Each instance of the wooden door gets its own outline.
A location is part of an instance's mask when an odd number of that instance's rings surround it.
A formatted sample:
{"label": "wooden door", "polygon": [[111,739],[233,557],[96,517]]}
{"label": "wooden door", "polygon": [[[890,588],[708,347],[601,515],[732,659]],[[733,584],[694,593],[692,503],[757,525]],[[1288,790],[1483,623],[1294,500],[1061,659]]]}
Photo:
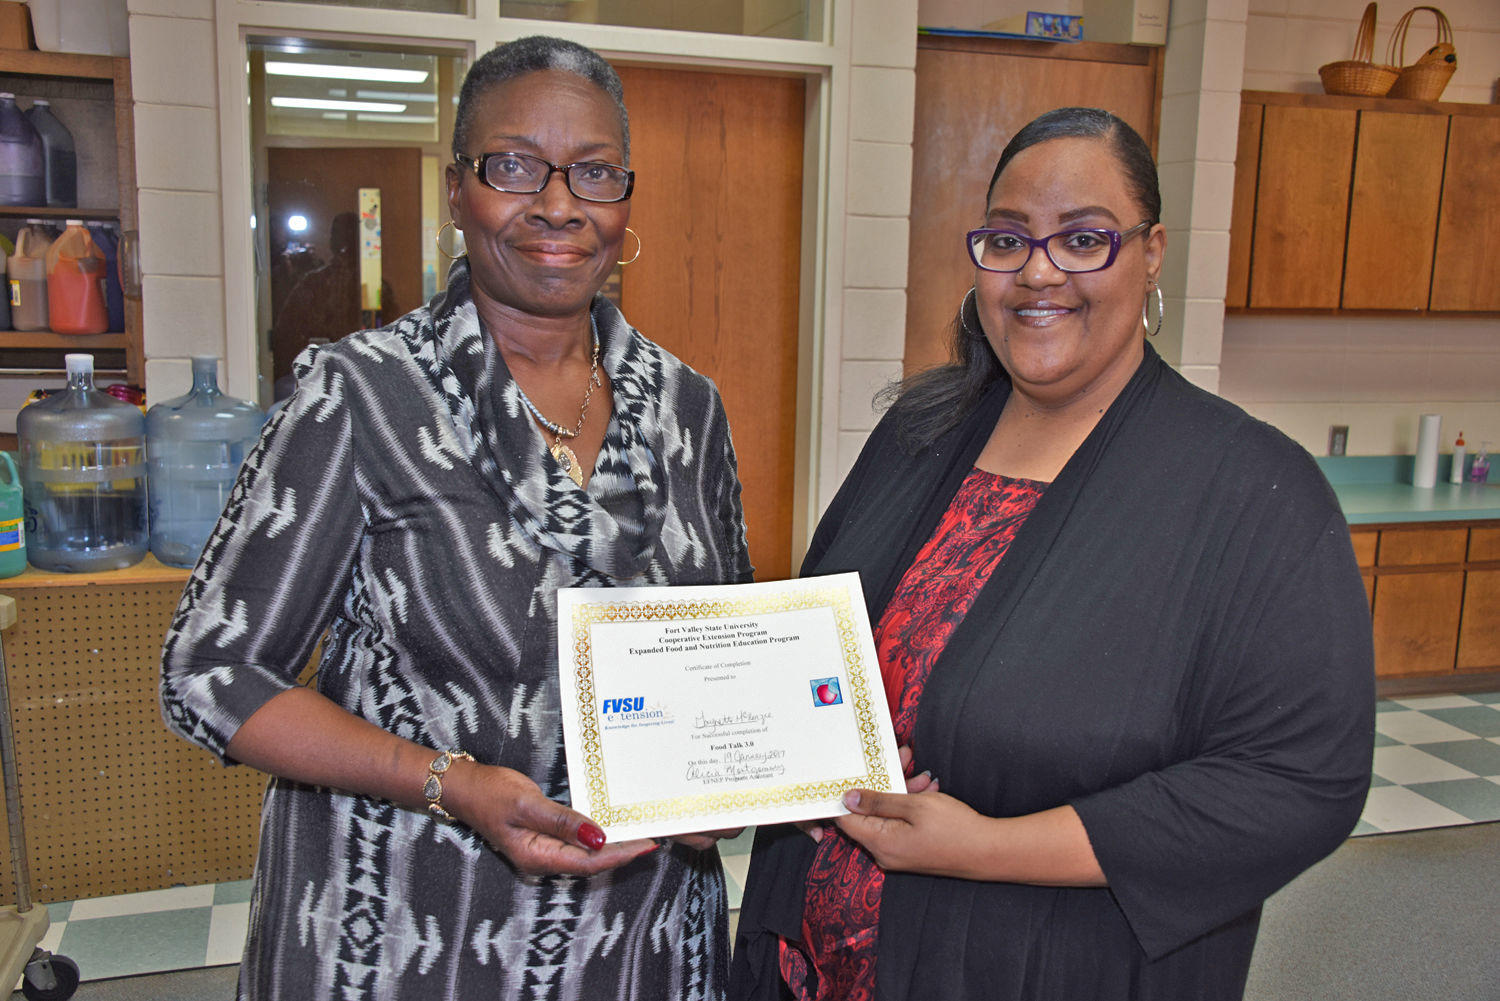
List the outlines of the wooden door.
{"label": "wooden door", "polygon": [[1500,666],[1500,570],[1469,571],[1466,575],[1456,664],[1457,670],[1494,670]]}
{"label": "wooden door", "polygon": [[1339,304],[1357,112],[1318,108],[1267,106],[1263,123],[1248,305],[1265,308],[1335,309]]}
{"label": "wooden door", "polygon": [[1098,43],[1060,44],[922,36],[918,41],[906,326],[905,369],[909,373],[949,360],[949,333],[962,298],[973,283],[973,267],[962,242],[964,232],[984,223],[988,182],[1002,149],[1016,131],[1042,112],[1064,106],[1097,106],[1116,113],[1155,147],[1159,49]]}
{"label": "wooden door", "polygon": [[1436,248],[1430,308],[1436,310],[1500,311],[1500,226],[1500,185],[1494,182],[1500,160],[1500,117],[1453,116],[1450,124],[1447,161]]}
{"label": "wooden door", "polygon": [[1373,571],[1375,564],[1379,535],[1376,530],[1351,528],[1351,540],[1367,595],[1367,600],[1373,608],[1375,582]]}
{"label": "wooden door", "polygon": [[1350,206],[1341,307],[1348,309],[1425,310],[1428,302],[1448,125],[1446,115],[1379,112],[1360,111]]}
{"label": "wooden door", "polygon": [[630,324],[718,384],[728,414],[737,453],[750,546],[758,580],[785,578],[792,572],[792,525],[802,224],[805,87],[804,78],[620,66],[632,127],[632,167],[638,172],[630,224],[642,240],[641,255],[622,275],[622,309]]}
{"label": "wooden door", "polygon": [[1265,105],[1242,101],[1238,134],[1235,176],[1232,199],[1232,215],[1225,306],[1231,308],[1247,306],[1251,255],[1251,237],[1254,227],[1256,190],[1260,165],[1260,145]]}
{"label": "wooden door", "polygon": [[[335,340],[362,327],[392,320],[422,303],[421,149],[379,146],[375,148],[268,148],[267,195],[270,221],[273,378],[284,379],[296,354],[315,336]],[[359,188],[375,188],[381,191],[381,271],[384,294],[379,316],[361,315],[358,258]],[[298,235],[287,230],[287,220],[293,213],[305,217],[307,229]]]}
{"label": "wooden door", "polygon": [[1454,669],[1465,575],[1461,570],[1378,575],[1375,587],[1373,632],[1376,675],[1382,677],[1444,673]]}
{"label": "wooden door", "polygon": [[1392,568],[1411,568],[1411,572],[1378,572],[1374,592],[1373,626],[1376,675],[1381,677],[1440,673],[1454,670],[1464,586],[1463,564],[1468,544],[1468,531],[1463,527],[1383,529],[1380,534],[1376,564],[1377,572]]}

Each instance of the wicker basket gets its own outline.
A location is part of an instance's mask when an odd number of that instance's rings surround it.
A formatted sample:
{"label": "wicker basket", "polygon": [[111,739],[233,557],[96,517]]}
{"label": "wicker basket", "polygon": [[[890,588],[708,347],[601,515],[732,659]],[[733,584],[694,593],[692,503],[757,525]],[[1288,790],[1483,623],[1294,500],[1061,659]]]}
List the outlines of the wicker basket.
{"label": "wicker basket", "polygon": [[1352,59],[1333,62],[1320,67],[1319,74],[1326,94],[1377,97],[1385,96],[1400,74],[1397,66],[1376,64],[1373,58],[1377,4],[1371,1],[1366,7],[1357,32]]}
{"label": "wicker basket", "polygon": [[[1434,101],[1438,100],[1457,68],[1451,25],[1441,10],[1428,6],[1417,6],[1402,16],[1392,34],[1387,58],[1395,65],[1401,66],[1400,74],[1388,92],[1389,97]],[[1430,11],[1436,18],[1437,42],[1412,65],[1404,65],[1404,45],[1411,17],[1419,11]]]}

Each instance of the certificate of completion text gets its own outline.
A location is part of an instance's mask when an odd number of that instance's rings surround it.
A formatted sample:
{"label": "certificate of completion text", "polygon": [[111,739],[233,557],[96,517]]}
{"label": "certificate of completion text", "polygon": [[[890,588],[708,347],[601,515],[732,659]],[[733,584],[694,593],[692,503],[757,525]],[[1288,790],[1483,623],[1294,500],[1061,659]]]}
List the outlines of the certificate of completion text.
{"label": "certificate of completion text", "polygon": [[857,573],[788,581],[739,585],[609,589],[568,587],[558,592],[558,641],[563,724],[572,804],[618,840],[817,818],[846,813],[841,795],[852,787],[901,792],[905,787]]}

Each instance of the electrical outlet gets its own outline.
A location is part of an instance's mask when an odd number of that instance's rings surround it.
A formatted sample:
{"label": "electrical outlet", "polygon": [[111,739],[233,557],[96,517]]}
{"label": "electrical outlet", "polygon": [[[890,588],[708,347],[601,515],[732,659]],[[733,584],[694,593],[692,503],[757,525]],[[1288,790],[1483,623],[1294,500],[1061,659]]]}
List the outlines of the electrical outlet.
{"label": "electrical outlet", "polygon": [[1345,425],[1331,425],[1329,429],[1328,446],[1327,455],[1332,456],[1342,456],[1346,454],[1349,427]]}

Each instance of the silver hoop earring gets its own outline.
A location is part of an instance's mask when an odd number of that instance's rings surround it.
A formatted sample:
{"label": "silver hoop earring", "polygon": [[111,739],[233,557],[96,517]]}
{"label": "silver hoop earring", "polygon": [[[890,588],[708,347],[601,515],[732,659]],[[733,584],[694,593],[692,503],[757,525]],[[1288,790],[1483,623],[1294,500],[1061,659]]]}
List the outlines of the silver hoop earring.
{"label": "silver hoop earring", "polygon": [[[444,223],[437,233],[435,239],[436,247],[439,253],[450,260],[454,260],[464,255],[466,251],[463,232],[451,220]],[[444,244],[443,235],[445,231],[451,229],[455,235],[453,242],[457,250],[457,253],[450,253]]]}
{"label": "silver hoop earring", "polygon": [[977,312],[976,287],[971,287],[961,302],[959,314],[959,320],[966,334],[973,339],[983,340],[985,336],[982,328],[977,331],[969,325],[966,315],[966,310],[972,299],[976,304],[975,308],[977,321]]}
{"label": "silver hoop earring", "polygon": [[1155,295],[1157,308],[1157,316],[1154,329],[1148,319],[1148,310],[1150,302],[1149,294],[1142,307],[1141,319],[1143,327],[1148,336],[1154,336],[1160,332],[1165,316],[1163,293],[1158,283],[1151,279],[1149,283]]}

